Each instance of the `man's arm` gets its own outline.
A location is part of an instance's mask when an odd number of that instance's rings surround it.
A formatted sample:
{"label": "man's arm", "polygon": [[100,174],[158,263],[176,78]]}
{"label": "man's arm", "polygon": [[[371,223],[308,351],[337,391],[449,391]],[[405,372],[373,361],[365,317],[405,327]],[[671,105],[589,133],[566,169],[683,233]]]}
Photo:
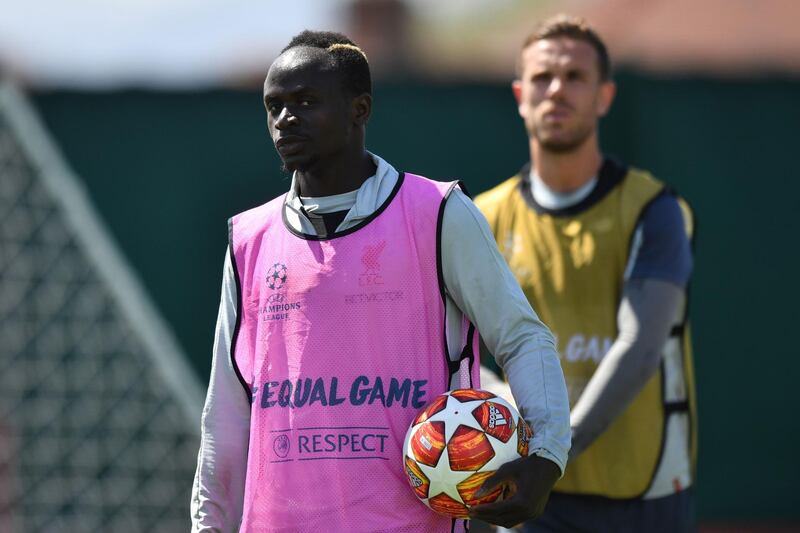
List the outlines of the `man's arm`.
{"label": "man's arm", "polygon": [[512,392],[521,413],[534,430],[530,456],[504,465],[488,483],[512,482],[517,490],[516,494],[502,502],[475,508],[473,517],[493,523],[510,526],[541,514],[552,486],[564,471],[570,443],[569,408],[566,387],[551,332],[538,318],[498,250],[486,220],[471,201],[461,191],[454,191],[445,208],[442,233],[442,263],[444,279],[448,295],[456,305],[476,326],[487,346],[508,378]]}
{"label": "man's arm", "polygon": [[680,207],[672,195],[664,195],[653,202],[644,214],[636,233],[617,318],[618,336],[601,362],[572,410],[571,421],[573,436],[570,458],[575,458],[600,436],[627,407],[657,370],[661,360],[663,347],[673,326],[680,322],[685,300],[685,287],[692,271],[692,255]]}
{"label": "man's arm", "polygon": [[684,289],[671,283],[653,279],[634,279],[625,284],[617,319],[619,334],[606,354],[572,410],[571,418],[572,434],[572,447],[569,458],[574,459],[602,434],[633,400],[657,370],[661,360],[662,350],[684,300]]}
{"label": "man's arm", "polygon": [[211,374],[206,401],[201,420],[201,442],[192,493],[191,506],[192,532],[238,532],[242,512],[249,434],[250,406],[244,390],[235,374],[230,357],[232,336],[237,317],[236,313],[238,296],[230,257],[226,253],[221,300],[215,334]]}

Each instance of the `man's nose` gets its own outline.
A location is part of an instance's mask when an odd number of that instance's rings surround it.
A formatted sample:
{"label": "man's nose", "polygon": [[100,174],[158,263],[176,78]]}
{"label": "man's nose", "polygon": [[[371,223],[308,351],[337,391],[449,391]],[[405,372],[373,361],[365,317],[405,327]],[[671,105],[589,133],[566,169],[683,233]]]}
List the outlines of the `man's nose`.
{"label": "man's nose", "polygon": [[564,80],[558,76],[554,76],[551,80],[548,89],[548,96],[558,95],[562,93],[564,88]]}
{"label": "man's nose", "polygon": [[297,117],[291,113],[288,107],[284,107],[281,111],[278,117],[275,122],[275,127],[280,130],[285,128],[297,122]]}

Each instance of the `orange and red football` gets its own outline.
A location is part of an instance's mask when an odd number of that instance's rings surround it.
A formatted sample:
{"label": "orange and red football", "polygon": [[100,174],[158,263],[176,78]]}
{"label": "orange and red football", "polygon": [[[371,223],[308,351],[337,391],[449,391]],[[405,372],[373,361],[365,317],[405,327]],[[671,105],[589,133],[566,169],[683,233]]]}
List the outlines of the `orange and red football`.
{"label": "orange and red football", "polygon": [[495,501],[508,494],[508,487],[498,486],[488,494],[477,497],[476,494],[485,481],[504,463],[527,456],[533,432],[514,407],[505,400],[490,392],[478,389],[457,389],[436,397],[421,409],[414,419],[407,433],[404,448],[404,469],[414,494],[427,506],[437,512],[452,517],[463,518],[467,516],[470,507]]}

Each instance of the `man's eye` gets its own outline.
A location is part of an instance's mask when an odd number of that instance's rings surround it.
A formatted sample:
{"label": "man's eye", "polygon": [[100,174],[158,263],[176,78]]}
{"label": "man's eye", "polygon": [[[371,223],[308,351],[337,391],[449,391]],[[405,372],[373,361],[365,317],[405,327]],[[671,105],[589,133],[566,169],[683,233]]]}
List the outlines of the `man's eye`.
{"label": "man's eye", "polygon": [[299,104],[304,107],[307,107],[313,104],[313,100],[309,98],[304,98],[299,100]]}
{"label": "man's eye", "polygon": [[268,112],[271,114],[276,114],[280,112],[280,108],[279,104],[273,102],[269,103],[268,103],[266,107]]}

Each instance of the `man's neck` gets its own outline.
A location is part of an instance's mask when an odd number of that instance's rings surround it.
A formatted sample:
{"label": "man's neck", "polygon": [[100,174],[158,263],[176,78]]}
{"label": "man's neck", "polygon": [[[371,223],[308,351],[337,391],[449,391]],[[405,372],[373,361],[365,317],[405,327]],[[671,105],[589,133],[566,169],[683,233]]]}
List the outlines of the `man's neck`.
{"label": "man's neck", "polygon": [[569,152],[553,152],[545,149],[535,139],[531,139],[530,146],[533,172],[540,177],[546,186],[556,193],[570,193],[587,184],[592,178],[596,176],[602,163],[602,155],[599,149],[596,137],[593,136],[574,150]]}
{"label": "man's neck", "polygon": [[377,166],[367,151],[363,150],[355,155],[344,154],[340,157],[326,159],[324,163],[320,161],[305,169],[299,169],[295,171],[295,178],[298,189],[298,194],[305,197],[322,197],[331,196],[348,192],[358,189],[369,177],[375,174]]}

